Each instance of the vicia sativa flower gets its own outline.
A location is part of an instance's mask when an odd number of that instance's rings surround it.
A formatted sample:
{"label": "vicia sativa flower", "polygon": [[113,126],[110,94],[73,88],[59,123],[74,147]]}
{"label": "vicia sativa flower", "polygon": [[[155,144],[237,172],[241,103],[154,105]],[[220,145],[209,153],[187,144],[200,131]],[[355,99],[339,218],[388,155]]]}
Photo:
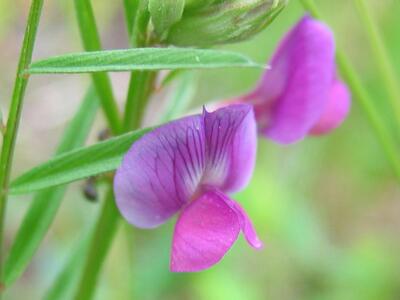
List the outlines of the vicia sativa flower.
{"label": "vicia sativa flower", "polygon": [[260,82],[254,91],[235,100],[241,102],[253,103],[259,132],[265,136],[279,143],[285,144],[295,142],[310,134],[315,135],[327,133],[340,125],[347,115],[350,107],[350,94],[345,84],[337,78],[335,64],[335,46],[333,32],[324,24],[305,15],[298,23],[282,40],[270,62],[271,69],[264,73]]}
{"label": "vicia sativa flower", "polygon": [[204,110],[202,114],[186,117],[166,124],[145,135],[133,145],[124,158],[122,163],[115,176],[114,187],[117,206],[128,222],[140,228],[154,228],[165,222],[179,211],[173,237],[170,266],[172,271],[181,272],[200,271],[217,263],[232,246],[241,230],[251,246],[258,248],[262,246],[249,218],[239,204],[230,199],[227,194],[243,189],[250,179],[254,168],[256,149],[256,127],[252,105],[238,104],[225,107],[211,113]]}

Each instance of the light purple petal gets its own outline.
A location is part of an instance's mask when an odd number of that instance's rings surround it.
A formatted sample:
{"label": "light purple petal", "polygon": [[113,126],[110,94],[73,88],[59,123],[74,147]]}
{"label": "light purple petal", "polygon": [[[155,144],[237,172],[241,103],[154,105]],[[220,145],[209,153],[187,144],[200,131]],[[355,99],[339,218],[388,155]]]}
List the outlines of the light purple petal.
{"label": "light purple petal", "polygon": [[218,188],[226,193],[238,191],[248,184],[254,168],[256,153],[257,133],[253,110],[251,105],[243,104],[238,104],[222,108],[212,113],[204,112],[205,135],[207,143],[206,152],[207,159],[206,170],[203,179],[203,184],[212,186]]}
{"label": "light purple petal", "polygon": [[155,227],[163,223],[197,195],[201,193],[203,185],[210,185],[221,189],[225,192],[242,188],[250,178],[254,165],[256,146],[256,133],[254,116],[251,105],[241,104],[223,108],[212,113],[205,112],[201,115],[192,116],[166,124],[145,135],[133,145],[125,156],[123,161],[115,176],[114,187],[117,205],[123,216],[132,224],[138,227],[147,228]]}
{"label": "light purple petal", "polygon": [[247,239],[251,245],[258,248],[262,245],[254,231],[250,221],[240,206],[228,198],[220,192],[215,190],[209,190],[189,204],[183,211],[179,217],[175,227],[171,255],[171,271],[178,272],[187,272],[200,271],[210,267],[220,261],[236,240],[241,229],[243,229]]}
{"label": "light purple petal", "polygon": [[122,215],[132,224],[138,227],[147,228],[155,227],[164,222],[188,202],[197,188],[202,176],[205,164],[205,146],[203,124],[203,118],[198,115],[181,119],[162,126],[145,135],[141,139],[134,143],[124,158],[122,163],[115,176],[114,189],[117,205]]}
{"label": "light purple petal", "polygon": [[327,103],[328,95],[334,72],[334,38],[331,30],[324,24],[305,15],[300,21],[287,35],[280,44],[270,63],[271,69],[266,71],[258,87],[249,95],[242,97],[242,100],[251,101],[255,106],[255,113],[259,129],[263,134],[277,142],[285,144],[295,142],[305,137],[320,117]]}
{"label": "light purple petal", "polygon": [[339,126],[344,120],[347,116],[349,112],[351,103],[350,98],[351,98],[350,93],[346,85],[342,82],[338,80],[334,80],[334,83],[332,84],[329,98],[327,106],[325,110],[319,120],[310,131],[310,134],[314,135],[318,135],[325,134],[331,131]]}

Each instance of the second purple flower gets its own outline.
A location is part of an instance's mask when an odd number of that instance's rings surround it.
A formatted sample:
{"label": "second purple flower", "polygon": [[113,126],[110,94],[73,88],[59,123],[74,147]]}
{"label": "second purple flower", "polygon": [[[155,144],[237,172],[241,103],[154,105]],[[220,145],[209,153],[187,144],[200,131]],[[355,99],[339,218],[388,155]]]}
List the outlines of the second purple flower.
{"label": "second purple flower", "polygon": [[296,142],[311,134],[316,135],[327,133],[340,125],[347,116],[350,106],[350,94],[345,84],[339,80],[336,74],[335,57],[335,45],[333,33],[327,25],[306,15],[290,30],[280,43],[270,62],[271,69],[265,72],[256,88],[249,93],[232,101],[236,102],[253,103],[259,131],[263,135],[279,143],[286,144]]}

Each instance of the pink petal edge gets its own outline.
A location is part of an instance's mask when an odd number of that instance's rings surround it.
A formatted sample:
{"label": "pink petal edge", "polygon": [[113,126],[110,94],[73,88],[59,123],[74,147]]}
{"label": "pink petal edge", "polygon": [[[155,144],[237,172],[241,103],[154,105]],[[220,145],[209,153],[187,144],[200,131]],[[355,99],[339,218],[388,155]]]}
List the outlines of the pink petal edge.
{"label": "pink petal edge", "polygon": [[347,116],[350,110],[351,102],[351,96],[346,84],[339,80],[335,79],[333,83],[331,88],[328,102],[324,112],[317,123],[313,127],[308,134],[314,135],[318,135],[327,134],[341,125]]}
{"label": "pink petal edge", "polygon": [[208,268],[219,262],[236,241],[238,237],[240,230],[242,230],[248,243],[253,247],[259,249],[262,247],[262,243],[259,239],[249,218],[240,205],[231,200],[218,190],[213,189],[207,191],[184,208],[177,221],[174,232],[171,255],[171,263],[170,268],[172,272],[194,272],[203,270]]}

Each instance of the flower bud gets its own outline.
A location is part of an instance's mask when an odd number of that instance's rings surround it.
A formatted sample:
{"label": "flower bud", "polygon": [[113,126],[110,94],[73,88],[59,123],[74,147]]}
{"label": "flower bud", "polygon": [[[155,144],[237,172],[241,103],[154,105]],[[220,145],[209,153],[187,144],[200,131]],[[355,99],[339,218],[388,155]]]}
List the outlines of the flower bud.
{"label": "flower bud", "polygon": [[220,44],[236,42],[248,39],[263,29],[276,17],[286,4],[288,0],[204,0],[200,1],[203,5],[197,9],[189,9],[198,1],[187,1],[186,6],[181,19],[170,28],[166,36],[162,37],[163,43],[181,46],[210,46]]}
{"label": "flower bud", "polygon": [[162,37],[166,31],[170,28],[170,26],[177,22],[181,19],[184,9],[185,4],[185,0],[149,0],[148,7],[150,14],[155,33],[159,36]]}
{"label": "flower bud", "polygon": [[222,1],[214,0],[186,0],[185,3],[185,9],[189,9],[187,10],[194,9],[198,9],[204,7],[205,7],[216,2],[220,2]]}

